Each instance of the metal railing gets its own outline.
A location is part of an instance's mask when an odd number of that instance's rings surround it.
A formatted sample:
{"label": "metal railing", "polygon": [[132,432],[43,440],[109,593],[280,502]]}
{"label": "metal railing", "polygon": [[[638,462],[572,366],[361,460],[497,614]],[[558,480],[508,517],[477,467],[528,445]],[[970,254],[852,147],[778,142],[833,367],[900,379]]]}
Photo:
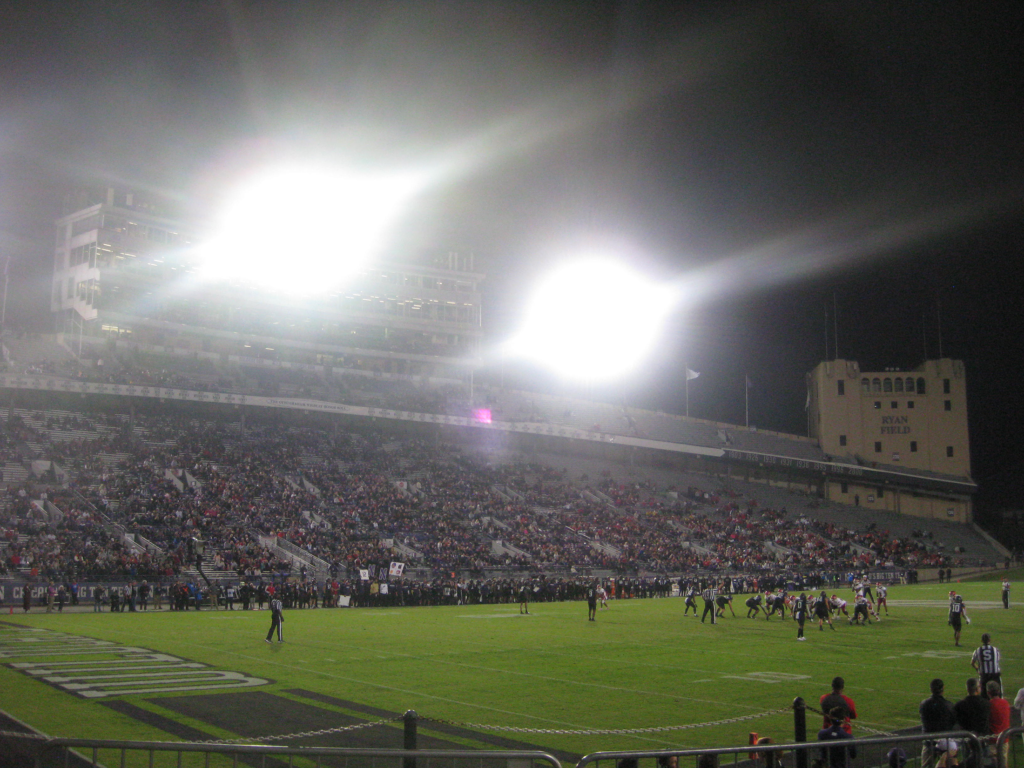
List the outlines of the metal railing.
{"label": "metal railing", "polygon": [[1024,739],[1024,725],[1007,729],[1000,733],[995,743],[994,747],[996,762],[998,768],[1010,768],[1024,762],[1024,760],[1018,758],[1019,749],[1011,751],[1015,736],[1020,736]]}
{"label": "metal railing", "polygon": [[[183,765],[183,755],[197,754],[202,756],[202,765],[209,766],[212,755],[227,758],[233,767],[240,762],[248,765],[263,766],[294,765],[297,757],[301,765],[321,766],[327,757],[331,766],[352,764],[377,768],[507,768],[510,764],[520,768],[535,768],[538,764],[556,768],[562,768],[559,760],[551,754],[541,751],[435,750],[310,747],[295,747],[251,744],[207,744],[64,738],[54,738],[43,743],[36,753],[35,768],[81,765],[100,766],[101,751],[106,751],[117,759],[107,764],[121,766],[138,765],[155,766],[159,754],[174,755],[173,765]],[[71,750],[76,750],[79,756],[76,760]]]}
{"label": "metal railing", "polygon": [[[677,759],[679,768],[689,768],[684,763],[689,759],[695,768],[724,768],[728,766],[747,768],[778,768],[786,765],[785,758],[792,757],[791,764],[799,768],[806,768],[820,757],[825,767],[870,768],[889,765],[888,751],[903,748],[908,764],[923,754],[938,757],[934,745],[942,739],[954,740],[959,746],[959,765],[968,768],[982,768],[984,761],[984,747],[976,736],[966,730],[942,733],[872,736],[874,737],[820,742],[815,741],[780,744],[758,744],[717,748],[639,751],[606,751],[590,753],[576,763],[577,768],[615,768],[621,760],[636,760],[651,759],[651,765],[665,765],[671,757]],[[930,764],[934,767],[936,761],[932,759]]]}

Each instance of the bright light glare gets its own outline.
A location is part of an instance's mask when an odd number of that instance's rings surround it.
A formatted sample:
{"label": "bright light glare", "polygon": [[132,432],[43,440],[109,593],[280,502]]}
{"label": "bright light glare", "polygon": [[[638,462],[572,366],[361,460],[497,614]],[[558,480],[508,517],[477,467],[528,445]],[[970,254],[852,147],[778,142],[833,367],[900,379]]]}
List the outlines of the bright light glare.
{"label": "bright light glare", "polygon": [[673,306],[675,297],[672,289],[655,283],[611,260],[596,260],[567,264],[556,270],[537,289],[528,307],[525,328],[509,345],[511,353],[534,359],[565,377],[594,382],[614,379],[637,367],[650,352],[658,337],[660,328]]}
{"label": "bright light glare", "polygon": [[265,169],[238,187],[225,206],[215,236],[204,247],[203,274],[210,279],[254,284],[278,292],[299,295],[327,292],[337,288],[367,264],[378,251],[389,229],[417,187],[411,176],[358,176],[330,169],[309,167]]}

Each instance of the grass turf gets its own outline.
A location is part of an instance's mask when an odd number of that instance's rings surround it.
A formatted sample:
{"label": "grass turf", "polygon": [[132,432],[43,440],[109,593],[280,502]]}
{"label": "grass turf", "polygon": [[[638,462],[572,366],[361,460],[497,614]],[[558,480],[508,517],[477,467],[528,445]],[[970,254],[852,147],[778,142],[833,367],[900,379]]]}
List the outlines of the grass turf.
{"label": "grass turf", "polygon": [[[965,679],[971,675],[970,655],[984,630],[1003,651],[1004,686],[1010,698],[1024,682],[1020,607],[1001,609],[998,584],[976,582],[953,585],[964,595],[973,624],[964,628],[961,648],[955,648],[946,619],[946,584],[890,588],[891,615],[867,627],[850,626],[840,617],[836,633],[807,622],[808,642],[796,642],[796,623],[746,619],[741,597],[735,598],[736,619],[729,614],[714,627],[683,615],[682,599],[615,601],[588,623],[585,603],[531,604],[531,616],[520,616],[516,604],[453,607],[286,611],[284,644],[266,645],[269,612],[217,612],[45,615],[38,610],[1,617],[0,644],[14,623],[140,646],[275,681],[256,690],[291,697],[287,690],[298,688],[399,713],[413,708],[422,716],[464,722],[542,729],[623,729],[716,721],[783,708],[799,695],[815,705],[834,675],[843,675],[865,726],[889,730],[918,726],[917,709],[933,677],[945,678],[950,700],[961,698]],[[0,709],[52,735],[167,740],[169,734],[0,665]],[[514,734],[510,737],[541,747],[579,754],[606,749],[669,749],[745,743],[750,730],[785,740],[792,737],[792,714],[786,713],[754,720],[685,730],[635,735]],[[122,697],[126,701],[227,739],[237,735],[162,708],[152,695]],[[266,719],[266,733],[275,733],[273,717]]]}

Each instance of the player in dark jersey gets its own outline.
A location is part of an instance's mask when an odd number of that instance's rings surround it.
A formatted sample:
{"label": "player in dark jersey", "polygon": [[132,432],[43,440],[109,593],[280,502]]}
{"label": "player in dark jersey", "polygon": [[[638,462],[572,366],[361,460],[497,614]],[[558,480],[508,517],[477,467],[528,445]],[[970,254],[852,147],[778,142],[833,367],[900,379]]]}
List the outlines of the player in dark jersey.
{"label": "player in dark jersey", "polygon": [[831,616],[829,598],[823,590],[819,597],[814,601],[813,608],[813,613],[819,622],[819,630],[823,632],[823,626],[826,621],[834,632],[835,628],[831,621]]}
{"label": "player in dark jersey", "polygon": [[717,607],[717,613],[718,617],[724,617],[724,608],[728,606],[734,618],[736,615],[732,606],[733,595],[719,595],[714,599]]}
{"label": "player in dark jersey", "polygon": [[760,594],[756,594],[745,600],[745,605],[748,609],[747,618],[756,618],[761,611],[762,596]]}
{"label": "player in dark jersey", "polygon": [[849,624],[870,624],[869,611],[869,605],[866,597],[861,593],[856,596],[853,616],[849,620]]}
{"label": "player in dark jersey", "polygon": [[799,597],[794,602],[792,609],[793,618],[797,621],[798,626],[797,641],[805,641],[804,630],[805,621],[807,616],[808,608],[808,601],[805,593],[801,593]]}
{"label": "player in dark jersey", "polygon": [[588,621],[596,621],[597,599],[597,582],[592,582],[588,587],[586,591],[586,595],[588,606]]}
{"label": "player in dark jersey", "polygon": [[522,584],[519,592],[520,614],[529,615],[528,607],[530,595],[530,584]]}
{"label": "player in dark jersey", "polygon": [[874,596],[872,592],[872,586],[869,580],[865,579],[862,584],[863,588],[863,593],[867,600],[870,605],[874,606]]}
{"label": "player in dark jersey", "polygon": [[766,607],[768,610],[766,618],[769,618],[777,612],[779,613],[782,620],[785,620],[786,600],[787,596],[784,591],[781,591],[773,597],[769,596],[766,601]]}
{"label": "player in dark jersey", "polygon": [[962,621],[966,620],[969,625],[970,620],[961,596],[956,594],[955,591],[949,591],[950,599],[948,619],[948,624],[954,629],[954,638],[956,647],[960,645],[959,641],[962,628]]}
{"label": "player in dark jersey", "polygon": [[696,601],[696,589],[691,583],[687,588],[685,596],[685,600],[684,617],[688,614],[689,609],[692,607],[694,611],[693,617],[698,618],[698,607]]}

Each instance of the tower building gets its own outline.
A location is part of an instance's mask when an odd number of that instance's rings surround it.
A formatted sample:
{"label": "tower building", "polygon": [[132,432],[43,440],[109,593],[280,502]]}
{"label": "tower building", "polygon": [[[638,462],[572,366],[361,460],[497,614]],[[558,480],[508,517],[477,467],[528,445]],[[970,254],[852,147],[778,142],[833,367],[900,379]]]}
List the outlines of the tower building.
{"label": "tower building", "polygon": [[[839,460],[881,470],[895,478],[905,479],[908,487],[898,490],[877,484],[829,481],[829,497],[864,506],[888,509],[916,516],[970,519],[970,493],[955,493],[956,486],[972,490],[965,368],[962,361],[944,358],[925,361],[912,371],[861,372],[858,362],[840,359],[820,363],[808,376],[809,435],[817,439],[823,451]],[[943,485],[955,492],[935,494],[927,491]]]}

